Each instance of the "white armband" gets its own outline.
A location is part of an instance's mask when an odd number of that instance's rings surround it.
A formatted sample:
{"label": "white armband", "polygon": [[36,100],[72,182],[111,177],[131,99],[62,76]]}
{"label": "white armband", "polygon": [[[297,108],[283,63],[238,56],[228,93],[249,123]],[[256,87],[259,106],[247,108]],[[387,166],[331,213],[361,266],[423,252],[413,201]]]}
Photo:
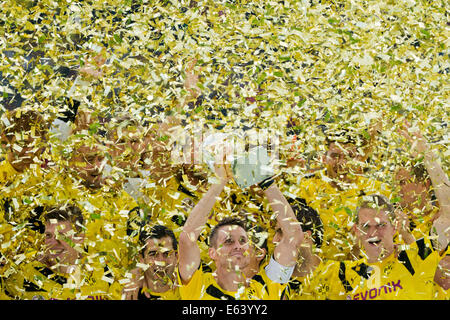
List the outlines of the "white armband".
{"label": "white armband", "polygon": [[270,260],[268,264],[265,268],[266,276],[267,274],[268,278],[274,282],[283,284],[288,282],[295,268],[295,263],[293,266],[287,267],[280,264],[271,256]]}

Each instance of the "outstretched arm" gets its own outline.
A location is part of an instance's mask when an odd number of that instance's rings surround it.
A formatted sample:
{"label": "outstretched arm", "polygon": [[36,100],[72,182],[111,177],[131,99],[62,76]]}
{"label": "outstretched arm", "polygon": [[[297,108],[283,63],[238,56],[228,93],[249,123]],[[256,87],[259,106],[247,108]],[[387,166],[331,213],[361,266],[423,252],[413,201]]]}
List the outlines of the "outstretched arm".
{"label": "outstretched arm", "polygon": [[406,123],[403,129],[398,132],[412,144],[411,153],[413,157],[423,156],[423,160],[429,176],[431,180],[436,197],[439,203],[440,209],[433,224],[432,230],[432,234],[437,237],[439,248],[443,249],[448,245],[450,237],[450,181],[437,160],[438,158],[436,154],[430,149],[426,140],[419,131],[413,132],[412,136],[408,131],[410,124]]}
{"label": "outstretched arm", "polygon": [[278,187],[274,183],[264,191],[264,192],[274,213],[277,215],[277,222],[281,230],[281,239],[274,249],[274,259],[280,264],[286,267],[296,265],[299,249],[304,237],[299,220],[298,221],[292,208]]}
{"label": "outstretched arm", "polygon": [[200,264],[200,249],[197,242],[198,238],[202,231],[208,219],[210,213],[219,196],[228,182],[230,177],[227,170],[224,165],[216,165],[216,174],[219,178],[219,182],[211,185],[209,189],[204,195],[191,212],[180,234],[179,243],[179,272],[182,283],[187,285],[194,273],[198,268]]}

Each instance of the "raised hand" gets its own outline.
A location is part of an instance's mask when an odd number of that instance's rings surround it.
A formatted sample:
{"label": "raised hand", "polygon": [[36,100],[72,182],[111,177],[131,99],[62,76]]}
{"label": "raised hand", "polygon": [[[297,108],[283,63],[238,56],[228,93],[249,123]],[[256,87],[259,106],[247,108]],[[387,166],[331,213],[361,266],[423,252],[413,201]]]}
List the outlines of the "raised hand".
{"label": "raised hand", "polygon": [[423,135],[422,135],[420,131],[416,131],[411,134],[410,135],[409,128],[410,130],[410,125],[408,122],[404,122],[402,129],[398,129],[399,134],[401,134],[411,145],[411,149],[410,151],[412,156],[415,158],[429,151],[429,147],[427,142]]}

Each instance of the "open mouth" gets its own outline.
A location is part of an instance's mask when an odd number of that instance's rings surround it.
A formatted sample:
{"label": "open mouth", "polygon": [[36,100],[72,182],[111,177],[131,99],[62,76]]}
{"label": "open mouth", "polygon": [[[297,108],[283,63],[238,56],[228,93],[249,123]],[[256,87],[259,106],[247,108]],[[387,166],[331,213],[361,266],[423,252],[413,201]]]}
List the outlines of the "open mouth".
{"label": "open mouth", "polygon": [[155,277],[161,279],[166,277],[167,273],[165,269],[164,270],[158,269],[159,270],[155,270],[154,273]]}
{"label": "open mouth", "polygon": [[376,237],[372,237],[374,238],[369,238],[367,241],[370,245],[377,246],[381,243],[381,239],[380,239]]}

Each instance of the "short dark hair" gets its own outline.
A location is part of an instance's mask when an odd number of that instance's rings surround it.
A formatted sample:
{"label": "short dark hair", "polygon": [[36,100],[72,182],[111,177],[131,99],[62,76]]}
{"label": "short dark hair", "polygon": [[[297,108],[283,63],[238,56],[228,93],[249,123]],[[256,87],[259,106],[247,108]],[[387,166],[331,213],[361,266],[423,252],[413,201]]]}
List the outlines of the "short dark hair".
{"label": "short dark hair", "polygon": [[311,231],[313,241],[317,248],[321,248],[323,241],[324,228],[323,223],[317,211],[307,204],[305,199],[298,197],[296,198],[289,198],[287,199],[293,210],[296,216],[297,220],[301,223],[302,232]]}
{"label": "short dark hair", "polygon": [[45,208],[43,218],[44,222],[49,222],[53,219],[60,221],[68,221],[72,223],[74,228],[78,232],[82,232],[84,224],[84,220],[82,212],[78,206],[74,205],[70,205],[66,206],[53,206]]}
{"label": "short dark hair", "polygon": [[239,226],[245,230],[247,233],[247,228],[244,221],[236,217],[227,217],[218,222],[218,223],[212,230],[209,237],[209,246],[211,247],[215,247],[217,238],[218,229],[224,226],[230,225],[234,225]]}
{"label": "short dark hair", "polygon": [[161,239],[165,237],[170,237],[172,240],[172,246],[174,250],[178,250],[178,244],[177,240],[173,231],[167,227],[163,225],[157,225],[151,226],[147,225],[142,228],[139,234],[139,242],[143,247],[142,251],[141,252],[143,255],[145,248],[146,243],[150,239]]}
{"label": "short dark hair", "polygon": [[45,139],[48,132],[49,126],[40,113],[34,110],[28,109],[17,109],[7,113],[6,116],[10,123],[10,126],[2,125],[5,135],[8,140],[11,140],[11,138],[15,133],[26,132],[30,132],[33,127],[35,135],[39,136],[43,139]]}

